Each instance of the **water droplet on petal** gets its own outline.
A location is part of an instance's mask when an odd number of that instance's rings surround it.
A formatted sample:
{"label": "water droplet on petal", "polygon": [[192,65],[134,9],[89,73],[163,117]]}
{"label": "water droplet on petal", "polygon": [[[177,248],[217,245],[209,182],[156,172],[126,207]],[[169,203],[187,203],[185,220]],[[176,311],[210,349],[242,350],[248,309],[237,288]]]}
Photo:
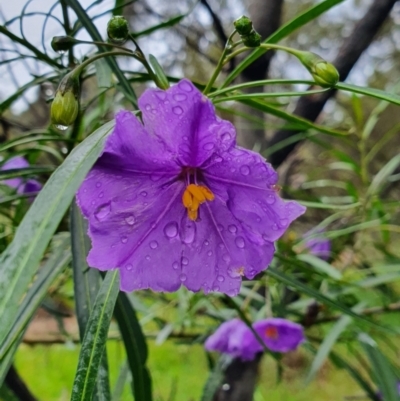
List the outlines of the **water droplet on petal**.
{"label": "water droplet on petal", "polygon": [[213,287],[213,291],[217,291],[216,292],[220,290],[220,287],[218,285],[214,285]]}
{"label": "water droplet on petal", "polygon": [[280,226],[283,227],[287,227],[289,222],[288,219],[284,218],[285,219],[281,219],[280,222]]}
{"label": "water droplet on petal", "polygon": [[187,92],[191,92],[193,89],[191,85],[187,82],[186,81],[182,81],[178,84],[179,86],[179,87]]}
{"label": "water droplet on petal", "polygon": [[228,295],[232,297],[237,296],[239,292],[239,290],[237,289],[229,289],[227,292]]}
{"label": "water droplet on petal", "polygon": [[126,217],[125,220],[128,225],[134,225],[135,221],[135,217],[132,215],[130,215]]}
{"label": "water droplet on petal", "polygon": [[103,198],[104,196],[104,192],[100,192],[98,196],[99,198]]}
{"label": "water droplet on petal", "polygon": [[245,175],[245,176],[249,175],[250,172],[250,168],[248,166],[244,165],[240,167],[240,170],[241,174]]}
{"label": "water droplet on petal", "polygon": [[165,91],[159,90],[161,91],[156,91],[155,93],[157,98],[161,100],[164,100],[166,96],[166,95]]}
{"label": "water droplet on petal", "polygon": [[228,254],[224,254],[222,258],[227,264],[230,260],[230,258]]}
{"label": "water droplet on petal", "polygon": [[110,212],[111,211],[111,207],[110,203],[108,203],[98,207],[95,213],[95,215],[96,219],[100,221],[104,219]]}
{"label": "water droplet on petal", "polygon": [[180,236],[182,241],[187,244],[191,244],[195,240],[196,234],[196,223],[192,221],[187,219],[186,215],[182,221]]}
{"label": "water droplet on petal", "polygon": [[190,263],[189,262],[188,258],[187,258],[183,256],[181,260],[182,265],[186,266]]}
{"label": "water droplet on petal", "polygon": [[228,228],[229,232],[234,233],[238,232],[237,231],[237,227],[234,225],[229,225]]}
{"label": "water droplet on petal", "polygon": [[217,227],[219,231],[223,231],[224,227],[220,224],[218,224]]}
{"label": "water droplet on petal", "polygon": [[142,196],[145,197],[147,196],[147,192],[145,191],[144,191],[140,192],[141,197]]}
{"label": "water droplet on petal", "polygon": [[203,148],[205,150],[211,150],[215,147],[214,143],[210,142],[209,142],[205,144],[204,143]]}
{"label": "water droplet on petal", "polygon": [[173,110],[174,114],[179,115],[180,115],[184,112],[183,111],[182,107],[178,106],[174,106],[172,110]]}
{"label": "water droplet on petal", "polygon": [[159,246],[158,245],[157,241],[151,241],[150,243],[150,247],[151,249],[155,249]]}
{"label": "water droplet on petal", "polygon": [[151,258],[149,255],[146,255],[145,259],[149,261]]}
{"label": "water droplet on petal", "polygon": [[213,252],[211,250],[207,252],[207,254],[208,256],[212,256]]}
{"label": "water droplet on petal", "polygon": [[271,205],[275,203],[276,200],[275,197],[271,194],[267,196],[266,200],[267,204]]}
{"label": "water droplet on petal", "polygon": [[182,93],[176,93],[178,94],[174,94],[173,97],[176,101],[183,101],[187,99],[187,95]]}
{"label": "water droplet on petal", "polygon": [[67,130],[68,126],[60,125],[61,124],[58,124],[54,125],[55,127],[56,128],[59,130],[63,131]]}
{"label": "water droplet on petal", "polygon": [[178,232],[178,226],[176,222],[169,222],[164,228],[164,233],[167,238],[173,238],[177,236]]}
{"label": "water droplet on petal", "polygon": [[172,266],[174,270],[177,270],[179,267],[179,263],[177,262],[173,262]]}
{"label": "water droplet on petal", "polygon": [[222,134],[221,137],[222,141],[225,141],[223,142],[230,140],[231,138],[231,134],[228,132],[226,132]]}
{"label": "water droplet on petal", "polygon": [[208,246],[209,245],[209,241],[205,240],[204,243],[204,245]]}
{"label": "water droplet on petal", "polygon": [[145,106],[145,110],[150,111],[152,107],[151,106],[150,104],[146,104]]}
{"label": "water droplet on petal", "polygon": [[126,267],[126,269],[130,271],[131,270],[133,269],[133,265],[131,264],[127,264]]}
{"label": "water droplet on petal", "polygon": [[185,282],[187,280],[187,276],[186,275],[182,273],[182,274],[179,275],[179,278],[181,282]]}
{"label": "water droplet on petal", "polygon": [[276,231],[279,229],[277,224],[273,224],[272,227],[273,230]]}
{"label": "water droplet on petal", "polygon": [[188,136],[183,136],[183,140],[186,141],[188,141],[189,137],[188,139]]}
{"label": "water droplet on petal", "polygon": [[243,248],[245,247],[245,242],[243,238],[242,237],[238,237],[235,239],[235,243],[237,247],[242,249]]}
{"label": "water droplet on petal", "polygon": [[97,182],[96,185],[97,188],[100,188],[102,184],[101,182]]}
{"label": "water droplet on petal", "polygon": [[122,236],[121,238],[121,242],[125,244],[126,242],[127,244],[128,238],[126,236]]}
{"label": "water droplet on petal", "polygon": [[220,276],[217,276],[217,280],[220,282],[224,282],[225,280],[225,279],[222,275],[218,275]]}
{"label": "water droplet on petal", "polygon": [[213,160],[218,163],[222,162],[224,160],[222,158],[218,156],[219,157],[217,157]]}

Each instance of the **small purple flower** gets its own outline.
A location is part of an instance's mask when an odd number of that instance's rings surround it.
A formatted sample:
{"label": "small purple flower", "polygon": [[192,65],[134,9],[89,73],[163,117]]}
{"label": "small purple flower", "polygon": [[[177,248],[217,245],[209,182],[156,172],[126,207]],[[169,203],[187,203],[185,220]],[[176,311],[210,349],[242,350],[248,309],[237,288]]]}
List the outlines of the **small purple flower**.
{"label": "small purple flower", "polygon": [[[324,230],[318,230],[312,229],[303,235],[303,238],[306,239],[305,246],[309,251],[313,255],[318,257],[324,260],[328,260],[331,254],[331,241],[323,235]],[[313,235],[316,235],[312,238],[308,239],[307,238]]]}
{"label": "small purple flower", "polygon": [[[222,324],[205,342],[205,348],[209,351],[216,351],[246,360],[251,360],[255,358],[256,354],[263,351],[263,347],[246,324],[242,321],[238,319],[233,319]],[[283,353],[294,350],[305,340],[302,326],[285,319],[279,318],[270,318],[253,323],[253,327],[265,344],[271,351]]]}
{"label": "small purple flower", "polygon": [[[9,179],[3,180],[2,183],[12,188],[16,189],[18,194],[34,194],[40,191],[42,184],[36,180],[30,179],[25,180],[21,177],[16,177]],[[1,166],[0,170],[21,169],[29,167],[29,164],[25,158],[21,156],[15,156],[7,161],[6,163]]]}
{"label": "small purple flower", "polygon": [[296,202],[284,202],[276,192],[277,174],[259,154],[236,146],[235,131],[232,124],[216,116],[212,103],[198,91],[190,81],[183,80],[167,90],[149,89],[138,99],[144,125],[129,111],[121,111],[116,116],[116,126],[106,143],[104,151],[83,183],[77,194],[78,205],[89,222],[89,235],[92,241],[92,248],[88,256],[88,264],[101,270],[120,268],[121,290],[127,291],[148,288],[158,291],[175,291],[182,285],[193,291],[218,291],[234,296],[239,292],[242,276],[252,278],[267,267],[274,255],[274,242],[284,233],[291,222],[306,210]]}

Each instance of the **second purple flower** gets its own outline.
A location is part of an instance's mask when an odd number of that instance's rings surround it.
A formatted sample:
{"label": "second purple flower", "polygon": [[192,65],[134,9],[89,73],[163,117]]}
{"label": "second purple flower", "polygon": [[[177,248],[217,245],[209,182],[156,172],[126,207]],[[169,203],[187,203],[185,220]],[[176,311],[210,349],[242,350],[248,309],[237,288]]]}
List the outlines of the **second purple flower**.
{"label": "second purple flower", "polygon": [[234,297],[239,291],[242,277],[252,278],[267,267],[273,258],[275,241],[283,234],[291,222],[304,212],[305,208],[294,202],[283,202],[274,189],[278,175],[259,154],[236,146],[235,130],[232,124],[216,116],[212,103],[198,91],[190,81],[184,79],[166,91],[155,89],[147,89],[138,101],[144,125],[129,111],[117,113],[115,130],[108,138],[103,153],[83,183],[77,194],[78,203],[84,215],[89,221],[89,235],[92,241],[92,248],[88,257],[89,266],[104,270],[120,268],[121,289],[125,291],[148,288],[158,291],[175,291],[182,285],[193,291],[219,291]]}

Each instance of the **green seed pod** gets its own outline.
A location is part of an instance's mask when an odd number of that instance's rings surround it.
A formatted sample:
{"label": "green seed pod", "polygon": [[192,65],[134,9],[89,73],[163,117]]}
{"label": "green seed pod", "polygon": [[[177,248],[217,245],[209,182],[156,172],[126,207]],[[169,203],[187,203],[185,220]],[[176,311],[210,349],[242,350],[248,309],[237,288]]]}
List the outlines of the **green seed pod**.
{"label": "green seed pod", "polygon": [[55,52],[63,53],[71,49],[73,45],[77,43],[78,42],[75,38],[68,36],[54,36],[51,42],[51,46]]}
{"label": "green seed pod", "polygon": [[233,23],[235,27],[238,34],[242,36],[250,34],[253,29],[253,27],[251,19],[246,16],[242,16],[237,19]]}
{"label": "green seed pod", "polygon": [[256,48],[254,47],[259,47],[261,43],[261,35],[260,35],[254,30],[252,30],[248,35],[242,36],[243,44],[247,47]]}
{"label": "green seed pod", "polygon": [[302,63],[308,70],[314,79],[317,84],[323,87],[328,87],[335,86],[339,80],[340,77],[338,72],[334,65],[321,58],[320,56],[314,53],[310,52],[304,52],[302,51],[297,54],[298,58]]}
{"label": "green seed pod", "polygon": [[107,25],[107,33],[109,38],[112,42],[120,44],[124,43],[128,39],[129,33],[129,29],[127,21],[123,16],[115,16],[110,19]]}
{"label": "green seed pod", "polygon": [[80,93],[79,76],[75,76],[74,71],[66,75],[61,82],[56,92],[56,94],[51,106],[51,121],[58,129],[64,130],[69,126],[73,124],[79,112],[79,101]]}

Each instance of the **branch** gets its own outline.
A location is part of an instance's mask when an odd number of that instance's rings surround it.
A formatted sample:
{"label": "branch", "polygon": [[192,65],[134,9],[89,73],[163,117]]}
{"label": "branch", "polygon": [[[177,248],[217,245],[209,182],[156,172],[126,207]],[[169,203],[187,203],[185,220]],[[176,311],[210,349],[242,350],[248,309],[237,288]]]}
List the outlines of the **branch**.
{"label": "branch", "polygon": [[[356,25],[352,33],[343,43],[333,63],[339,71],[341,81],[344,81],[355,64],[361,55],[369,46],[386,19],[397,0],[375,0],[365,15]],[[300,98],[294,111],[294,114],[310,120],[315,121],[319,115],[328,99],[335,95],[336,91],[332,90],[322,94],[313,96]],[[300,140],[275,152],[269,157],[269,161],[273,166],[277,167],[284,162],[284,161],[300,141]],[[303,131],[304,130],[287,130],[283,129],[276,132],[268,145],[272,146]]]}

